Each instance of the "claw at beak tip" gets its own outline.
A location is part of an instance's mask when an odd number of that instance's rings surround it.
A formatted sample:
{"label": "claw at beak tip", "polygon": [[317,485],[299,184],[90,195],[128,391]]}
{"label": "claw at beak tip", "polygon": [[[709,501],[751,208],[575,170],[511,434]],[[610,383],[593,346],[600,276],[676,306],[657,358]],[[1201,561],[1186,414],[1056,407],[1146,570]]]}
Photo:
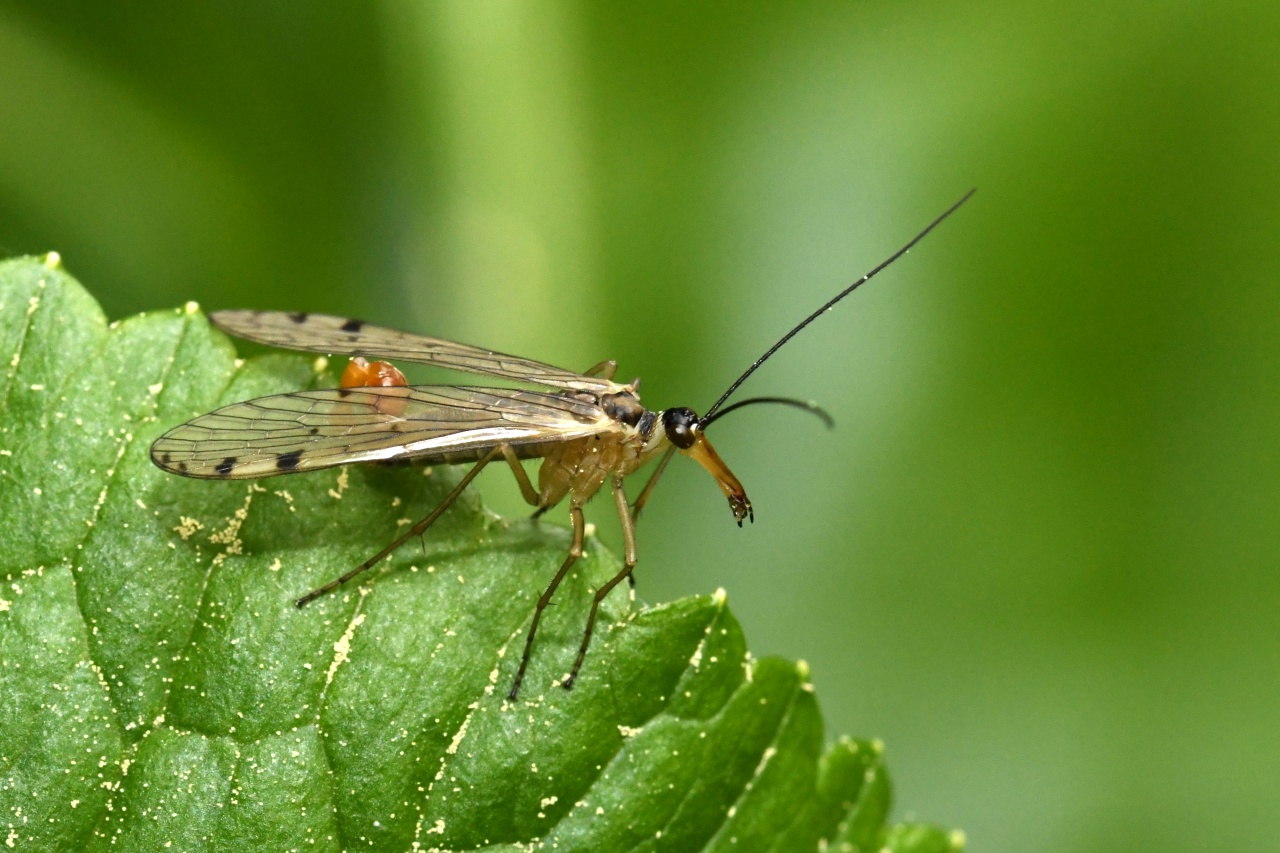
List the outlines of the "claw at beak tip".
{"label": "claw at beak tip", "polygon": [[753,511],[749,500],[741,484],[720,458],[704,435],[699,435],[696,442],[690,447],[681,452],[694,459],[712,475],[728,501],[736,522],[740,528],[744,520],[749,517],[754,521]]}

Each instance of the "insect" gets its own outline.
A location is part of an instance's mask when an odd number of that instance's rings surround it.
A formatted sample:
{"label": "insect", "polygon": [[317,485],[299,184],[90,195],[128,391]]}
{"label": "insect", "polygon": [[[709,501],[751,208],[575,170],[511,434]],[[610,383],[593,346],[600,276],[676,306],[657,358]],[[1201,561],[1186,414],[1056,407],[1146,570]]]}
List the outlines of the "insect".
{"label": "insect", "polygon": [[[630,577],[637,560],[635,521],[676,451],[698,462],[718,483],[739,526],[754,513],[745,490],[708,441],[707,428],[716,420],[747,405],[770,403],[796,407],[830,419],[817,405],[788,397],[755,397],[724,405],[745,380],[801,330],[909,250],[973,195],[971,190],[898,251],[806,317],[752,363],[701,417],[683,406],[654,412],[640,404],[637,379],[624,385],[613,381],[617,363],[606,360],[582,374],[520,357],[328,315],[253,311],[220,311],[211,315],[212,322],[227,333],[257,342],[307,352],[348,354],[353,357],[338,388],[274,395],[229,405],[173,428],[153,443],[150,457],[161,469],[191,478],[252,479],[362,462],[416,461],[434,464],[470,463],[472,467],[433,511],[368,560],[295,601],[299,608],[353,579],[432,526],[487,464],[501,459],[510,466],[523,496],[539,516],[567,498],[572,529],[570,551],[537,602],[509,699],[517,699],[543,612],[584,547],[584,503],[608,483],[621,524],[624,543],[624,568],[594,592],[577,657],[562,686],[571,688],[585,660],[600,603],[617,584]],[[367,357],[417,362],[539,386],[539,390],[447,385],[409,385],[399,371],[385,361],[366,361]],[[634,502],[628,502],[623,479],[655,458],[658,463]],[[542,459],[536,489],[520,461]]]}

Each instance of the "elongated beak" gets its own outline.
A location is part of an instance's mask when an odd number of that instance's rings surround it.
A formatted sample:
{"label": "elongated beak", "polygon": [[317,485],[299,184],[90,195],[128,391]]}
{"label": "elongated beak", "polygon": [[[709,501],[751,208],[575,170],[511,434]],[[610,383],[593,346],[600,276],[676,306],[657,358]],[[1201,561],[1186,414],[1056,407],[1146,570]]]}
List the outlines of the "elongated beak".
{"label": "elongated beak", "polygon": [[711,474],[727,498],[736,521],[741,527],[744,519],[749,518],[753,521],[753,510],[742,485],[721,459],[705,436],[700,431],[695,442],[690,448],[680,451],[685,455],[695,460]]}

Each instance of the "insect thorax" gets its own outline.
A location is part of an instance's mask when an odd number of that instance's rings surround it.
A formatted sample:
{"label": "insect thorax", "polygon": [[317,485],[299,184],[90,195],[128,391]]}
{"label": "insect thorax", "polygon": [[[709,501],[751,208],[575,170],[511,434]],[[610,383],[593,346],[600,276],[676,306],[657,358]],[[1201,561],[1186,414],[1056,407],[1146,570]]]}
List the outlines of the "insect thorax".
{"label": "insect thorax", "polygon": [[610,418],[620,423],[637,428],[647,411],[632,391],[625,391],[614,394],[605,395],[599,398],[599,405]]}
{"label": "insect thorax", "polygon": [[617,429],[556,445],[545,451],[544,461],[539,470],[539,490],[543,504],[554,504],[570,493],[583,502],[591,497],[615,474],[626,476],[652,456],[657,415],[645,408],[631,390],[598,398],[598,404],[608,417],[617,424]]}

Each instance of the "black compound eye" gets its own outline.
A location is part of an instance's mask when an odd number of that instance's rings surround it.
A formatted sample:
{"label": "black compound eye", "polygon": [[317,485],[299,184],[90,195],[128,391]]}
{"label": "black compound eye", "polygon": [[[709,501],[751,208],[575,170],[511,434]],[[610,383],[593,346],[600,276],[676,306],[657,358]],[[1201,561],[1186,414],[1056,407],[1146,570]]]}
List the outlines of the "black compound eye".
{"label": "black compound eye", "polygon": [[687,449],[693,446],[696,440],[696,430],[698,423],[698,419],[695,413],[686,407],[666,410],[662,415],[663,424],[667,437],[675,446],[681,449]]}

